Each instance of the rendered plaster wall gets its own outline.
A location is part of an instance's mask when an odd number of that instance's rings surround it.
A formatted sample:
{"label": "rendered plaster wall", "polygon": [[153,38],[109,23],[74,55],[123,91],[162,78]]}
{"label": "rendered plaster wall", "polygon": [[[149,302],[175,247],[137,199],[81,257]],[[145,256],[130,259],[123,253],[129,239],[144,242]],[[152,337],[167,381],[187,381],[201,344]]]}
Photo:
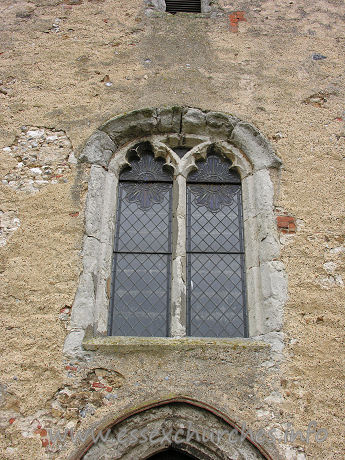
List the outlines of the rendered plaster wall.
{"label": "rendered plaster wall", "polygon": [[[266,0],[253,2],[219,0],[220,13],[211,17],[180,15],[147,16],[143,1],[116,2],[111,0],[34,0],[30,2],[3,0],[0,7],[2,18],[0,40],[0,117],[1,227],[1,337],[1,457],[6,458],[48,458],[46,428],[89,425],[109,411],[115,413],[126,406],[171,393],[185,394],[211,403],[255,429],[272,426],[281,430],[291,421],[295,430],[306,430],[311,419],[330,432],[326,442],[300,441],[279,444],[284,459],[343,458],[343,363],[344,229],[341,224],[344,212],[344,140],[343,7],[340,1],[293,2]],[[131,350],[123,346],[116,354],[99,354],[85,362],[64,361],[62,351],[71,309],[81,271],[81,249],[84,230],[84,199],[87,188],[88,166],[77,167],[71,151],[77,158],[87,138],[104,122],[115,115],[144,107],[157,107],[181,105],[231,113],[257,126],[270,140],[285,165],[277,185],[276,214],[296,218],[297,233],[281,233],[282,258],[289,278],[289,300],[285,307],[285,338],[284,359],[278,365],[267,346],[199,347],[183,350]],[[65,141],[47,149],[49,135]],[[30,138],[29,130],[44,132],[37,140]]]}

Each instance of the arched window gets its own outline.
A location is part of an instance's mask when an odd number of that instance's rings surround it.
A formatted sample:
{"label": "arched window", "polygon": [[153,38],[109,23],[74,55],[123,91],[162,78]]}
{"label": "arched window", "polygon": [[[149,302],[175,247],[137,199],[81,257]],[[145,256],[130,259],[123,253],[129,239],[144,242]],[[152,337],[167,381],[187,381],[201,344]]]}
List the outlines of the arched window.
{"label": "arched window", "polygon": [[187,325],[188,335],[204,337],[241,337],[246,335],[245,278],[241,186],[240,178],[237,172],[231,168],[231,163],[222,159],[211,151],[206,160],[197,162],[198,170],[188,176],[187,191]]}
{"label": "arched window", "polygon": [[171,229],[172,175],[163,169],[164,161],[160,159],[154,159],[152,150],[148,143],[140,144],[129,152],[130,165],[120,174],[119,183],[113,263],[113,274],[110,323],[110,335],[139,336],[167,336],[169,329],[168,321],[169,315],[171,248]]}
{"label": "arched window", "polygon": [[[84,429],[83,438],[87,440],[74,447],[68,459],[81,460],[92,460],[100,458],[116,458],[164,460],[193,459],[235,459],[268,460],[281,458],[275,445],[264,432],[259,442],[251,440],[250,431],[240,431],[239,427],[229,416],[212,406],[201,401],[182,396],[174,397],[165,396],[163,400],[151,400],[143,405],[137,404],[129,409],[120,409],[120,413],[108,412],[93,428],[95,434],[107,433],[106,439],[102,442],[98,442],[85,436],[91,429]],[[271,456],[265,448],[266,443],[270,448]],[[154,437],[154,443],[149,438],[152,432]]]}
{"label": "arched window", "polygon": [[[122,345],[175,346],[176,342],[161,337],[180,339],[183,346],[194,346],[196,342],[185,336],[201,337],[196,343],[212,343],[222,346],[229,341],[208,341],[202,337],[258,337],[269,342],[281,336],[284,306],[287,298],[287,282],[283,263],[279,260],[280,248],[274,209],[279,183],[281,163],[266,139],[255,127],[228,114],[187,107],[166,107],[137,110],[111,119],[97,130],[87,141],[79,160],[91,164],[85,212],[85,231],[82,258],[83,268],[73,305],[70,326],[64,349],[68,356],[83,356],[86,351]],[[145,341],[145,337],[158,337],[154,340]]]}
{"label": "arched window", "polygon": [[[183,185],[187,193],[172,193],[174,178],[162,159],[155,159],[149,141],[137,145],[128,152],[129,165],[122,171],[119,177],[114,247],[109,334],[117,336],[144,336],[162,337],[171,335],[169,319],[175,315],[170,300],[179,296],[178,287],[183,281],[183,270],[177,275],[182,278],[171,283],[171,273],[172,253],[176,253],[176,246],[180,246],[180,255],[187,262],[186,307],[179,318],[186,330],[186,335],[197,337],[242,337],[246,335],[245,288],[241,187],[240,177],[230,161],[218,154],[214,146],[209,147],[207,158],[197,162],[191,175],[182,169]],[[178,237],[177,224],[172,227],[173,209],[185,210],[181,216],[186,225],[186,232]],[[175,150],[182,162],[190,149],[176,148]]]}

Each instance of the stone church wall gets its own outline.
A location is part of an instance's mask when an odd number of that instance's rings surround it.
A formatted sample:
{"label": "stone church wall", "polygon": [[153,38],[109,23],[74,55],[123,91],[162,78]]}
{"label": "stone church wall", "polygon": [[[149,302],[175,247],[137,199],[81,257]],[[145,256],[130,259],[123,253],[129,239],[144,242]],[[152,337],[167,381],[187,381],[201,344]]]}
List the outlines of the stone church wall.
{"label": "stone church wall", "polygon": [[[343,2],[336,0],[291,2],[267,0],[211,1],[209,11],[199,15],[170,15],[153,8],[155,2],[103,0],[3,0],[0,7],[0,262],[1,296],[0,458],[68,458],[77,449],[70,438],[60,446],[50,445],[48,430],[84,430],[148,402],[180,394],[209,404],[256,432],[265,429],[263,444],[274,459],[343,459],[343,425],[344,235],[344,154],[345,124],[343,50],[344,42]],[[272,340],[224,343],[157,346],[114,345],[113,349],[90,350],[82,359],[62,354],[70,323],[71,311],[82,270],[82,252],[85,203],[90,171],[90,164],[77,162],[88,138],[110,118],[145,107],[185,106],[228,113],[254,125],[265,135],[283,164],[280,177],[275,178],[275,210],[281,248],[280,261],[284,264],[288,282],[288,299],[284,307],[284,328]],[[327,429],[327,440],[317,441],[314,434],[305,439],[310,422],[317,421],[317,429]],[[287,428],[303,432],[304,438],[286,439]],[[274,442],[267,435],[271,428],[277,436]]]}

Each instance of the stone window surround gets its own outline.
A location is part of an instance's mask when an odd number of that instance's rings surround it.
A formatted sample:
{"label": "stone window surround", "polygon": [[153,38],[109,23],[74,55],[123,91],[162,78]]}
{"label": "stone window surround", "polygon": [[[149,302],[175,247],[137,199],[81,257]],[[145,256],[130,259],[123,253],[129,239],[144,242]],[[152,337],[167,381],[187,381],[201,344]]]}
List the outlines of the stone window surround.
{"label": "stone window surround", "polygon": [[[71,323],[64,350],[67,355],[83,355],[83,348],[94,349],[94,344],[111,344],[111,337],[107,337],[109,305],[118,181],[121,169],[127,164],[127,154],[132,147],[141,142],[150,141],[156,157],[164,158],[174,171],[173,193],[179,194],[178,206],[173,212],[173,227],[176,240],[172,260],[171,315],[171,338],[185,338],[184,316],[185,312],[185,210],[186,177],[191,170],[195,169],[195,161],[206,157],[207,148],[215,143],[224,156],[231,160],[241,176],[242,186],[247,298],[247,312],[250,337],[264,336],[281,331],[283,318],[283,309],[287,296],[287,283],[283,265],[279,258],[280,248],[274,212],[275,185],[279,179],[281,164],[268,142],[252,125],[242,122],[234,117],[223,113],[203,111],[188,107],[174,107],[158,109],[143,109],[114,118],[106,123],[89,138],[78,161],[90,162],[91,168],[85,213],[85,230],[83,252],[83,269],[72,310]],[[181,160],[168,146],[173,147],[180,144],[192,148]],[[152,338],[132,339],[139,346]],[[211,339],[214,343],[223,339]],[[159,341],[170,341],[170,337]],[[227,338],[224,343],[232,340]]]}

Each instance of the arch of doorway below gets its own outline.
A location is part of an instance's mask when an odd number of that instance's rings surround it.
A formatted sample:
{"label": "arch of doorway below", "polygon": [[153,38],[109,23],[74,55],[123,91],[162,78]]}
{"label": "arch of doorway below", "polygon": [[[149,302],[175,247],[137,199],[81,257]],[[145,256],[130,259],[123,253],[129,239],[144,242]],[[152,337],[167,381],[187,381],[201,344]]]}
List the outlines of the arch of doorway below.
{"label": "arch of doorway below", "polygon": [[[208,460],[242,458],[249,460],[278,460],[282,459],[274,444],[266,435],[261,436],[263,440],[260,444],[251,438],[251,431],[248,425],[244,433],[241,427],[226,414],[207,403],[183,396],[175,396],[157,401],[147,402],[139,407],[130,408],[115,418],[109,415],[86,430],[89,434],[93,431],[93,436],[89,436],[86,441],[75,446],[65,458],[69,460],[87,460],[97,458],[115,458],[123,460],[139,459],[168,460],[169,456],[175,454],[172,458]],[[101,431],[106,441],[94,443]],[[154,439],[149,437],[151,433],[155,433]],[[136,441],[132,435],[136,431]],[[139,434],[145,431],[145,437]],[[235,433],[230,438],[229,433]],[[267,445],[269,445],[270,454]]]}

